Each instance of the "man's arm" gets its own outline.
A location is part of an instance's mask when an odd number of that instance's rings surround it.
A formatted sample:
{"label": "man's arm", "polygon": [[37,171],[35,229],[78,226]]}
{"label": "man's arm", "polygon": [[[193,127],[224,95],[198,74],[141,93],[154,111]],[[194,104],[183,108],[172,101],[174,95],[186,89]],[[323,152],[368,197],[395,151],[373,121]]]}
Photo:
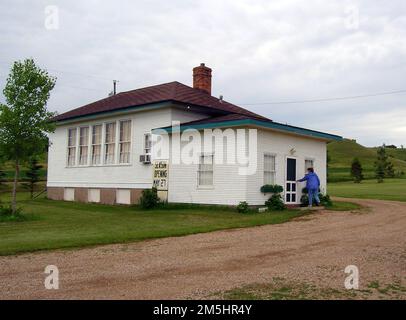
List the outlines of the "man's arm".
{"label": "man's arm", "polygon": [[320,180],[318,176],[319,175],[316,175],[318,183],[318,186],[320,186]]}
{"label": "man's arm", "polygon": [[297,182],[302,182],[308,180],[308,176],[306,175],[301,179],[297,180]]}

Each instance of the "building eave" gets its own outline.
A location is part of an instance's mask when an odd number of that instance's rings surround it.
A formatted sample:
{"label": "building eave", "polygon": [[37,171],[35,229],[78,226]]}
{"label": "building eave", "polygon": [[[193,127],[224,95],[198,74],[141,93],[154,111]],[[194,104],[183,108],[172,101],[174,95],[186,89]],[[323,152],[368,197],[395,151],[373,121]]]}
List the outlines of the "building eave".
{"label": "building eave", "polygon": [[[328,141],[339,141],[343,139],[341,136],[336,135],[327,133],[294,126],[279,123],[271,121],[262,121],[255,119],[243,119],[239,120],[235,120],[216,122],[196,124],[185,124],[180,126],[180,132],[189,129],[201,130],[204,129],[221,128],[228,127],[256,127],[268,129],[275,131],[317,139]],[[160,130],[164,130],[168,133],[172,133],[172,127],[167,127],[163,128],[157,128],[152,130],[153,133],[159,134]]]}

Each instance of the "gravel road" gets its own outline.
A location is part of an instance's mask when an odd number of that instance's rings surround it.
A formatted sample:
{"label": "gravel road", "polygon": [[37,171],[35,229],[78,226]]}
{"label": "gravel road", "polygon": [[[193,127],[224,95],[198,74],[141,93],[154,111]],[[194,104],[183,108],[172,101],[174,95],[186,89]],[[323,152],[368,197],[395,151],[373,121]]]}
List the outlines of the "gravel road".
{"label": "gravel road", "polygon": [[[406,203],[374,200],[350,200],[367,207],[358,212],[344,212],[322,211],[283,224],[231,230],[146,241],[128,244],[100,246],[86,249],[62,250],[0,257],[0,299],[172,299],[209,297],[214,293],[253,283],[266,283],[275,277],[321,285],[325,287],[343,289],[345,276],[344,269],[347,265],[356,265],[360,272],[360,290],[372,281],[391,283],[397,279],[406,282]],[[44,270],[46,265],[56,265],[59,269],[59,290],[45,290],[44,285]]]}

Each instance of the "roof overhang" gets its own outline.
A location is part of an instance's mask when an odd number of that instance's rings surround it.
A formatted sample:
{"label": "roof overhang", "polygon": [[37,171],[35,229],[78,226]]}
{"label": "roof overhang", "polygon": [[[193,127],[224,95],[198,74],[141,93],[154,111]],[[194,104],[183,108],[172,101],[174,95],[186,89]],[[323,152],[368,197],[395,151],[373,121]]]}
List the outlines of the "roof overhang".
{"label": "roof overhang", "polygon": [[[204,123],[187,125],[189,124],[180,125],[180,132],[184,131],[188,129],[192,129],[199,130],[217,128],[242,127],[253,127],[267,129],[287,134],[297,135],[320,140],[329,141],[339,141],[343,139],[341,136],[308,129],[298,127],[279,123],[272,121],[263,121],[255,119],[242,119],[240,120],[235,120],[215,122]],[[166,127],[164,128],[157,128],[152,130],[153,133],[158,133],[159,135],[159,130],[163,130],[168,133],[172,133],[172,127]]]}

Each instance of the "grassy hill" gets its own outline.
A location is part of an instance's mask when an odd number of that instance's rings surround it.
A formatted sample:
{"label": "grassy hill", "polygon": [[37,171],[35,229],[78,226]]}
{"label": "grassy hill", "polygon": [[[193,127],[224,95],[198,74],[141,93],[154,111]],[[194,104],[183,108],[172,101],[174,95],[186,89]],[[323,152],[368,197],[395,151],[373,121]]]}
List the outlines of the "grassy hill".
{"label": "grassy hill", "polygon": [[[353,140],[345,139],[342,141],[336,141],[328,144],[328,150],[330,158],[329,169],[329,182],[342,181],[351,181],[350,172],[351,163],[354,157],[358,157],[364,169],[364,175],[366,179],[374,179],[374,164],[376,157],[376,152],[377,148],[372,148],[364,147]],[[396,173],[405,172],[406,174],[406,149],[398,149],[386,148],[387,155],[394,165]]]}

